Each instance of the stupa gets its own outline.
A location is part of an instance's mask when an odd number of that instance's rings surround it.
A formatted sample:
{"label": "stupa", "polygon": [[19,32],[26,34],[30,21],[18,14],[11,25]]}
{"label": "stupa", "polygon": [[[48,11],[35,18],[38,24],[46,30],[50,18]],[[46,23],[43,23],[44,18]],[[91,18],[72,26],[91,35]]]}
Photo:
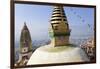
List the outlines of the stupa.
{"label": "stupa", "polygon": [[36,49],[36,50],[32,55],[27,64],[27,65],[31,65],[44,64],[60,63],[64,63],[77,62],[84,62],[89,61],[89,60],[87,56],[83,50],[79,47],[72,44],[70,44],[69,39],[71,31],[69,27],[69,25],[67,19],[67,18],[64,11],[63,6],[59,5],[55,5],[54,8],[50,22],[51,22],[50,29],[49,27],[49,32],[51,39],[51,43],[47,45],[43,46],[40,47]]}

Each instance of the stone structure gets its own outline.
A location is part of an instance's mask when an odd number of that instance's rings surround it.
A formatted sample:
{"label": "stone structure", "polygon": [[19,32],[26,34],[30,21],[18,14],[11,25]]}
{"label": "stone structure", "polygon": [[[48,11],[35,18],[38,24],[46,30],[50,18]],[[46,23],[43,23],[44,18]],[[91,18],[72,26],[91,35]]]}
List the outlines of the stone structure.
{"label": "stone structure", "polygon": [[24,26],[21,32],[20,41],[20,48],[19,61],[18,60],[17,65],[25,65],[28,61],[32,53],[32,42],[31,38],[30,33],[26,25],[26,23],[24,23]]}

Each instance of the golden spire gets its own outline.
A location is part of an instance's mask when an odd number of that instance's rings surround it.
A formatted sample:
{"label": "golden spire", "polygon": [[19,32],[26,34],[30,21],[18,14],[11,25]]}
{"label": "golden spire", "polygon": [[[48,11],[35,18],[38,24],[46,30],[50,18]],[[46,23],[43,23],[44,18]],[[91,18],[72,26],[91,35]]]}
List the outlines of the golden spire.
{"label": "golden spire", "polygon": [[49,31],[50,35],[52,38],[52,40],[51,40],[55,47],[56,46],[60,46],[69,44],[69,40],[70,32],[69,25],[67,19],[67,18],[64,11],[63,6],[57,5],[59,6],[56,5],[55,7],[54,5],[54,9],[52,15],[50,23],[51,21],[51,27]]}

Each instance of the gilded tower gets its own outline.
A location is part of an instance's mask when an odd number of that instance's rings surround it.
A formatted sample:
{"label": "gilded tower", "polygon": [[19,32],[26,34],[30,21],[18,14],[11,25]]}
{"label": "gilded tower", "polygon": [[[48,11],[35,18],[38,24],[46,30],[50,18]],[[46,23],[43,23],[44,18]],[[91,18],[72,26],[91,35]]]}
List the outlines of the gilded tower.
{"label": "gilded tower", "polygon": [[50,23],[51,21],[51,26],[49,30],[50,38],[51,36],[51,41],[54,47],[55,46],[67,46],[65,45],[69,44],[69,38],[71,29],[70,31],[69,26],[67,19],[67,18],[64,11],[63,6],[59,5],[56,6],[55,5],[53,11],[51,19]]}
{"label": "gilded tower", "polygon": [[20,39],[20,54],[19,58],[18,65],[25,65],[28,61],[32,53],[32,42],[29,30],[28,29],[26,23],[24,23],[24,27],[22,29]]}

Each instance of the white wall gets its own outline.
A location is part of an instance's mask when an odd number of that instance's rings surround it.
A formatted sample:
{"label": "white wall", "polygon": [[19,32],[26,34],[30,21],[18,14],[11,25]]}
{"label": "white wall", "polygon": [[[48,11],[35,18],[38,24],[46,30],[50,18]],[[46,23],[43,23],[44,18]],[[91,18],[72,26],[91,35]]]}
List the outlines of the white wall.
{"label": "white wall", "polygon": [[[10,0],[0,0],[0,69],[9,69],[10,63],[10,59],[9,61],[10,57]],[[68,65],[63,66],[59,66],[45,67],[41,67],[35,69],[98,69],[100,64],[100,53],[99,55],[100,49],[100,41],[99,43],[100,39],[100,30],[99,32],[100,28],[99,26],[100,24],[100,7],[99,3],[100,5],[100,0],[33,0],[36,1],[51,2],[65,3],[76,4],[81,4],[96,5],[97,7],[97,64],[91,64],[77,65],[70,65],[66,66]]]}

